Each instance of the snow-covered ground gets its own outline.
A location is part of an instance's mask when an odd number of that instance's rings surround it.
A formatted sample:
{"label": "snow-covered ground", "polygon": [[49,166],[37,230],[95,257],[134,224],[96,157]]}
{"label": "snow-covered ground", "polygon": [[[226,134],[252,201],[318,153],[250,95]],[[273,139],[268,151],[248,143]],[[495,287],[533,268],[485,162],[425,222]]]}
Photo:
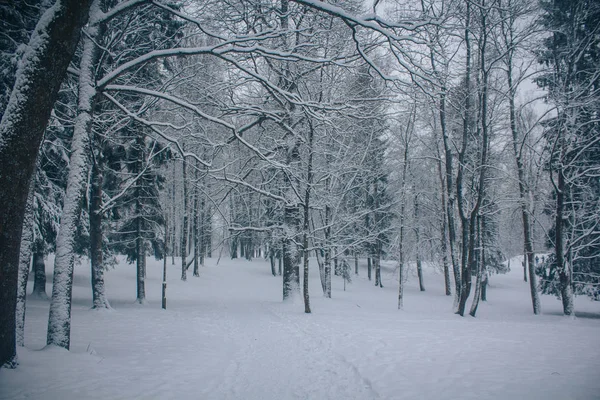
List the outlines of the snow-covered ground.
{"label": "snow-covered ground", "polygon": [[[563,318],[559,300],[542,295],[543,316],[532,316],[527,283],[523,283],[521,267],[504,276],[491,276],[487,302],[480,305],[477,318],[455,316],[451,311],[453,298],[443,296],[443,277],[432,268],[426,270],[426,292],[419,292],[415,276],[411,276],[405,291],[404,311],[397,311],[397,283],[391,263],[383,272],[384,289],[379,289],[367,280],[364,266],[344,293],[341,278],[334,277],[333,299],[323,299],[316,269],[311,270],[312,315],[304,314],[301,299],[291,304],[281,303],[281,277],[272,277],[266,261],[208,260],[199,277],[180,282],[178,265],[169,264],[168,311],[160,308],[161,262],[148,259],[147,304],[135,304],[135,267],[124,263],[106,274],[108,296],[115,311],[92,311],[88,266],[76,266],[73,305],[71,351],[44,347],[49,302],[28,298],[26,326],[26,349],[19,349],[20,367],[16,370],[0,370],[0,399],[226,399],[261,400],[278,399],[600,399],[600,302],[577,298],[577,319]],[[510,264],[520,266],[519,259]]]}

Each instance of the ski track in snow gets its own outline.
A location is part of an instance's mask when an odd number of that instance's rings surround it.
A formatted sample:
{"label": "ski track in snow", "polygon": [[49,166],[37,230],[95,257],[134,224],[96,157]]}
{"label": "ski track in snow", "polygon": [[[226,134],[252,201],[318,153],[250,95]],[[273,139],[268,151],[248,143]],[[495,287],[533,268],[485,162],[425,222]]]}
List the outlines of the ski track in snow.
{"label": "ski track in snow", "polygon": [[542,295],[543,316],[531,316],[528,288],[518,269],[504,276],[492,276],[487,302],[481,304],[476,319],[452,315],[452,298],[443,295],[442,275],[426,267],[426,292],[420,294],[413,270],[405,287],[405,311],[396,311],[397,287],[393,264],[383,266],[384,289],[376,288],[365,277],[364,266],[345,292],[340,277],[333,277],[333,299],[322,298],[317,270],[312,270],[310,283],[312,314],[304,314],[301,297],[281,303],[281,279],[270,276],[270,266],[262,260],[247,261],[209,260],[200,277],[180,282],[178,265],[169,265],[168,310],[160,310],[161,263],[148,260],[147,304],[135,304],[135,267],[124,263],[106,273],[107,294],[114,311],[92,311],[88,265],[75,267],[71,351],[44,347],[49,302],[28,297],[24,350],[19,348],[20,366],[17,370],[0,370],[0,399],[171,399],[244,400],[349,399],[600,399],[600,303],[578,297],[576,304],[582,317],[574,320],[560,316],[560,301]]}

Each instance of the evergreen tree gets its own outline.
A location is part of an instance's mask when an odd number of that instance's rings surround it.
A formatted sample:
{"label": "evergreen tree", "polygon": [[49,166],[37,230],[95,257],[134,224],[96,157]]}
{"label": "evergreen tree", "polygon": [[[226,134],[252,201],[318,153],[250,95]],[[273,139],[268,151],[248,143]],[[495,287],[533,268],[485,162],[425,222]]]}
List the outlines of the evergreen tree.
{"label": "evergreen tree", "polygon": [[145,278],[146,256],[151,249],[158,259],[163,258],[164,240],[161,228],[164,224],[164,214],[160,204],[159,191],[164,188],[165,178],[159,173],[159,167],[167,161],[168,148],[162,146],[145,136],[144,127],[132,122],[124,132],[122,148],[124,156],[120,161],[120,173],[129,177],[123,181],[127,183],[128,189],[119,199],[114,207],[113,216],[116,228],[112,235],[112,242],[119,253],[127,255],[129,263],[136,262],[137,270],[137,301],[143,303],[145,299]]}
{"label": "evergreen tree", "polygon": [[550,155],[547,165],[553,187],[552,206],[549,210],[554,222],[550,235],[549,244],[553,252],[540,271],[544,280],[541,285],[544,292],[559,294],[563,304],[563,310],[566,315],[573,315],[573,292],[597,298],[600,285],[600,234],[598,230],[600,201],[600,183],[597,177],[597,172],[600,165],[600,124],[598,117],[600,109],[600,3],[594,0],[555,0],[541,2],[543,12],[541,24],[553,34],[544,40],[544,47],[538,54],[538,60],[549,68],[538,80],[538,84],[548,91],[548,100],[556,109],[556,117],[546,122],[546,138]]}

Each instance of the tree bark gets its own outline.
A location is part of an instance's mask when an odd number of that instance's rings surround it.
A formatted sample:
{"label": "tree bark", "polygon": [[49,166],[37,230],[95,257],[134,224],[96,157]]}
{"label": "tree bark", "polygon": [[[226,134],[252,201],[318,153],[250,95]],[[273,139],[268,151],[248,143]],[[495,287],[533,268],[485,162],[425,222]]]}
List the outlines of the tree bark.
{"label": "tree bark", "polygon": [[194,197],[192,217],[193,220],[192,225],[192,232],[194,248],[194,252],[193,265],[194,265],[193,274],[194,277],[199,277],[199,256],[201,252],[201,241],[199,229],[199,193],[198,186],[199,182],[198,169],[198,164],[194,171],[194,179],[195,183],[194,188]]}
{"label": "tree bark", "polygon": [[515,107],[516,88],[514,87],[512,77],[512,57],[507,64],[507,74],[509,90],[509,114],[512,137],[514,155],[517,168],[519,192],[524,239],[524,281],[527,282],[527,273],[529,272],[530,293],[532,301],[533,313],[537,316],[541,311],[541,307],[539,295],[537,291],[537,281],[535,273],[533,246],[530,217],[528,204],[527,191],[525,179],[525,170],[521,151],[519,149],[518,144],[519,136],[517,126]]}
{"label": "tree bark", "polygon": [[[83,49],[80,64],[78,110],[74,125],[66,193],[61,217],[60,228],[56,243],[56,252],[54,268],[53,286],[48,325],[47,344],[69,349],[70,345],[71,311],[71,302],[73,277],[75,233],[80,220],[81,208],[81,200],[86,182],[89,163],[90,143],[90,136],[93,117],[93,105],[96,94],[94,79],[95,65],[99,55],[96,43],[98,32],[98,26],[92,25],[87,27],[87,33],[83,40]],[[91,13],[99,11],[99,0],[94,0]]]}
{"label": "tree bark", "polygon": [[163,250],[163,274],[162,281],[161,300],[161,305],[162,309],[167,309],[167,299],[166,295],[167,285],[167,254],[168,246],[169,230],[168,217],[165,213],[164,237]]}
{"label": "tree bark", "polygon": [[466,0],[466,21],[464,42],[465,40],[466,55],[465,84],[466,88],[465,93],[463,120],[462,145],[460,150],[456,184],[456,189],[458,206],[461,224],[462,247],[461,256],[461,279],[460,296],[458,306],[456,313],[463,316],[471,287],[471,275],[470,266],[468,262],[469,252],[469,233],[470,219],[467,215],[464,209],[463,183],[465,164],[465,159],[469,134],[469,128],[471,113],[471,51],[470,30],[471,8],[471,2]]}
{"label": "tree bark", "polygon": [[305,309],[305,313],[311,313],[309,294],[309,249],[308,247],[309,243],[308,238],[310,223],[310,194],[312,186],[313,176],[312,164],[313,160],[313,146],[314,132],[312,124],[309,123],[309,150],[307,168],[307,180],[305,192],[304,205],[303,237],[303,251],[304,255],[303,276],[303,294]]}
{"label": "tree bark", "polygon": [[444,278],[445,293],[448,297],[452,295],[450,277],[448,254],[448,244],[447,225],[448,221],[447,216],[447,206],[445,182],[442,171],[442,161],[440,157],[438,164],[438,172],[441,189],[441,209],[442,217],[440,223],[440,239],[441,247]]}
{"label": "tree bark", "polygon": [[65,0],[55,4],[44,13],[31,37],[28,48],[20,62],[11,96],[0,123],[0,203],[2,207],[0,214],[0,293],[0,366],[17,367],[15,331],[19,257],[22,229],[30,181],[35,167],[38,149],[59,89],[78,42],[81,28],[87,20],[91,0]]}
{"label": "tree bark", "polygon": [[182,158],[182,168],[183,190],[183,219],[181,241],[180,245],[181,261],[181,280],[186,282],[187,278],[187,255],[188,233],[188,198],[187,175],[187,167],[186,160]]}
{"label": "tree bark", "polygon": [[416,226],[415,227],[416,251],[416,258],[417,272],[419,284],[420,291],[425,291],[423,275],[421,258],[420,229],[418,218],[419,206],[418,195],[415,195],[414,202],[414,213]]}
{"label": "tree bark", "polygon": [[[137,254],[136,259],[136,268],[137,296],[136,300],[139,304],[143,304],[145,301],[145,277],[144,273],[146,261],[146,256],[145,241],[140,235],[138,230],[138,235],[136,239],[136,250]],[[141,223],[138,219],[138,228]]]}
{"label": "tree bark", "polygon": [[298,229],[298,206],[294,205],[285,205],[284,210],[284,222],[286,226],[286,236],[283,240],[283,299],[284,301],[290,298],[295,294],[299,294],[300,289],[299,278],[298,248],[294,241],[294,237]]}
{"label": "tree bark", "polygon": [[110,305],[106,297],[104,281],[103,243],[102,220],[103,216],[101,212],[102,206],[102,192],[103,178],[101,162],[101,155],[98,154],[95,161],[92,166],[91,188],[89,208],[90,242],[91,280],[93,298],[92,309],[111,309]]}
{"label": "tree bark", "polygon": [[[21,242],[20,248],[16,310],[16,341],[18,346],[24,346],[24,333],[26,304],[26,293],[33,247],[33,226],[34,218],[33,201],[35,189],[35,179],[32,179],[30,186],[25,212]],[[43,253],[42,255],[42,264],[43,262]]]}
{"label": "tree bark", "polygon": [[564,173],[560,165],[557,171],[558,179],[556,190],[556,206],[555,229],[555,245],[556,261],[559,274],[559,286],[564,315],[569,316],[574,315],[574,308],[572,282],[571,265],[567,261],[565,255],[564,236],[564,213],[565,207],[564,202],[564,198],[566,186],[565,184]]}
{"label": "tree bark", "polygon": [[32,292],[32,296],[44,300],[48,300],[48,296],[46,292],[46,271],[45,264],[44,255],[43,251],[36,249],[33,253],[33,264],[34,282],[34,286]]}
{"label": "tree bark", "polygon": [[477,217],[478,223],[478,238],[479,256],[479,260],[477,260],[477,266],[475,291],[470,311],[470,315],[475,318],[481,295],[482,291],[482,287],[483,277],[485,269],[485,244],[483,240],[483,232],[485,232],[485,226],[484,217],[480,216]]}

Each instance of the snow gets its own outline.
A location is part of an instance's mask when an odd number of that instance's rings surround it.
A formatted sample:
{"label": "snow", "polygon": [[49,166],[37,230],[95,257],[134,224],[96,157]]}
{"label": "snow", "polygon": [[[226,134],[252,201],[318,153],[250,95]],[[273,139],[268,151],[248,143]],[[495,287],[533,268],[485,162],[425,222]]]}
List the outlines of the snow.
{"label": "snow", "polygon": [[[577,319],[561,317],[561,303],[553,297],[542,296],[542,315],[532,316],[528,284],[523,282],[520,267],[505,276],[491,276],[487,302],[480,303],[477,318],[452,315],[453,296],[443,296],[443,275],[430,267],[424,267],[427,292],[419,292],[415,270],[411,270],[405,287],[404,311],[396,310],[397,278],[391,262],[382,266],[383,290],[367,280],[364,259],[359,274],[344,291],[341,277],[333,277],[333,299],[322,298],[316,263],[311,262],[311,315],[304,314],[302,303],[281,303],[281,278],[271,276],[269,262],[221,259],[208,259],[198,278],[179,281],[180,262],[168,260],[168,310],[160,310],[162,262],[148,259],[146,289],[148,302],[143,306],[135,303],[135,266],[123,262],[106,273],[106,290],[114,311],[92,311],[89,264],[76,266],[73,295],[71,352],[56,347],[44,348],[49,303],[32,298],[28,299],[25,348],[19,348],[19,369],[0,371],[0,399],[15,399],[401,399],[597,399],[600,393],[600,302],[576,298]],[[510,265],[521,265],[518,259]]]}

